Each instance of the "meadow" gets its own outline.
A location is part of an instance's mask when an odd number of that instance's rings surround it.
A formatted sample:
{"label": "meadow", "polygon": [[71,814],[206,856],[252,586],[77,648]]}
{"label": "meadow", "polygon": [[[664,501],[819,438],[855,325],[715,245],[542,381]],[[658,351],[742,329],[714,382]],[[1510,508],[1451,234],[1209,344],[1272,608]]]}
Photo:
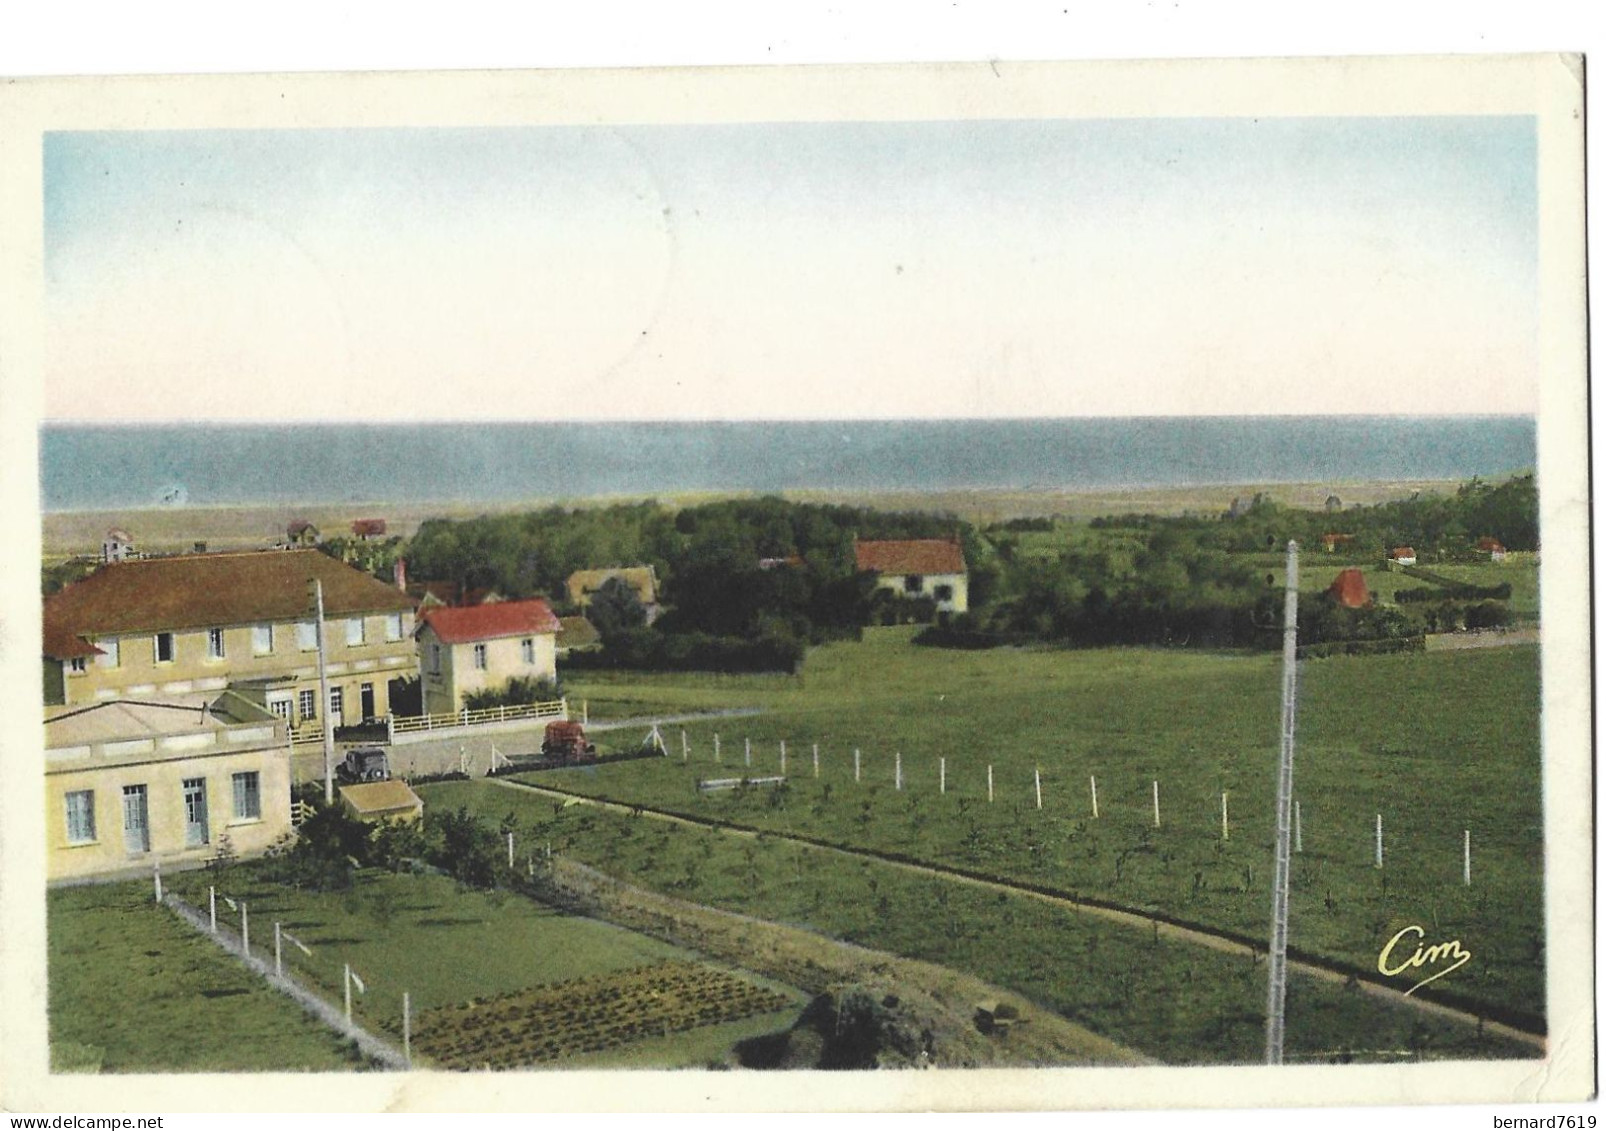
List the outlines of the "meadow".
{"label": "meadow", "polygon": [[[523,842],[535,845],[538,874],[544,846],[650,890],[944,966],[1013,990],[1098,1035],[1165,1063],[1255,1063],[1264,1057],[1265,959],[1213,950],[1146,929],[1136,929],[1033,898],[784,841],[768,835],[746,836],[572,804],[501,783],[474,781],[425,784],[418,788],[431,808],[462,808],[489,823],[515,822]],[[1289,985],[1289,1062],[1386,1062],[1417,1058],[1505,1058],[1537,1055],[1533,1047],[1368,994],[1354,984],[1295,974]]]}
{"label": "meadow", "polygon": [[[961,868],[1260,939],[1267,932],[1279,703],[1279,657],[1138,649],[957,652],[909,647],[909,629],[867,631],[864,642],[815,648],[799,676],[708,685],[690,677],[571,681],[570,697],[587,697],[594,714],[616,703],[671,711],[737,703],[765,708],[763,716],[667,728],[667,758],[528,774],[525,780],[589,795]],[[1333,658],[1302,663],[1296,781],[1302,844],[1292,871],[1290,946],[1321,959],[1374,972],[1381,947],[1400,929],[1419,924],[1436,940],[1460,939],[1475,959],[1431,989],[1540,1025],[1544,988],[1543,884],[1537,648],[1522,646],[1469,652]],[[785,786],[700,792],[700,779],[778,774],[780,741],[789,747]],[[1464,834],[1471,833],[1472,884],[1463,884]],[[1382,816],[1385,865],[1376,867],[1376,820]],[[1099,816],[1092,816],[1092,778],[1097,780]],[[853,749],[860,750],[861,779],[854,781]],[[1161,823],[1152,810],[1158,781]]]}
{"label": "meadow", "polygon": [[[402,993],[407,992],[421,1038],[428,1034],[430,1018],[468,1003],[589,980],[632,979],[638,971],[695,960],[686,950],[601,921],[572,916],[510,892],[466,890],[447,877],[364,871],[346,892],[295,890],[259,879],[250,865],[236,865],[222,875],[194,871],[171,877],[169,889],[204,911],[210,886],[217,887],[219,918],[237,931],[240,917],[223,902],[223,895],[247,905],[253,954],[272,964],[275,921],[312,952],[308,955],[287,942],[281,948],[287,971],[331,1002],[342,1002],[344,966],[349,963],[364,983],[365,992],[353,994],[353,1019],[401,1045]],[[805,1002],[798,990],[764,981],[761,988],[785,1003],[781,1009],[693,1029],[668,1042],[655,1033],[647,1046],[628,1040],[602,1049],[541,1056],[539,1060],[570,1068],[602,1063],[661,1068],[699,1066],[720,1058],[738,1040],[786,1027]]]}
{"label": "meadow", "polygon": [[149,1072],[330,1071],[359,1067],[363,1059],[345,1042],[152,899],[150,884],[144,882],[60,888],[47,893],[50,1044],[53,1071]]}

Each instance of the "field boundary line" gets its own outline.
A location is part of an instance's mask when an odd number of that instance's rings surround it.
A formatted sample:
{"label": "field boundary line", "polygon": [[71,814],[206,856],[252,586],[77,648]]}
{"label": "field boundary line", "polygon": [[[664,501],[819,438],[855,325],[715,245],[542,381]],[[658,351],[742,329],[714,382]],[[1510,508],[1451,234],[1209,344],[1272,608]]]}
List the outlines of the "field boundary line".
{"label": "field boundary line", "polygon": [[353,1022],[348,1023],[339,1009],[306,987],[287,976],[274,974],[267,962],[245,952],[238,935],[220,924],[215,935],[211,930],[206,915],[169,891],[161,902],[204,937],[211,937],[219,947],[264,979],[270,987],[288,996],[330,1029],[355,1042],[362,1053],[394,1070],[409,1071],[405,1055],[386,1041]]}
{"label": "field boundary line", "polygon": [[[1169,917],[935,864],[916,862],[896,855],[843,846],[812,837],[705,819],[662,809],[594,797],[549,786],[538,786],[508,778],[486,779],[504,787],[527,790],[632,815],[638,814],[693,827],[753,838],[765,837],[857,859],[867,859],[912,872],[965,883],[993,891],[1029,897],[1056,907],[1130,926],[1159,932],[1162,936],[1236,955],[1263,955],[1264,947],[1235,934],[1177,920]],[[1354,980],[1358,988],[1377,998],[1470,1025],[1545,1050],[1548,1044],[1545,1036],[1466,1008],[1428,999],[1382,983],[1357,969],[1317,960],[1293,947],[1289,948],[1289,970],[1340,985]]]}

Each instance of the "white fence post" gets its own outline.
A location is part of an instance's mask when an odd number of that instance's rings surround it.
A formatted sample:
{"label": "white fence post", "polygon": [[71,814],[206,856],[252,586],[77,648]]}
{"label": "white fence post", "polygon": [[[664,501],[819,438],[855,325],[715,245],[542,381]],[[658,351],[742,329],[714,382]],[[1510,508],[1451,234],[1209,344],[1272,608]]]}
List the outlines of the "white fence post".
{"label": "white fence post", "polygon": [[720,739],[717,731],[713,736],[713,748],[714,760],[716,763],[720,762]]}
{"label": "white fence post", "polygon": [[409,1069],[412,1065],[411,1052],[411,1028],[410,1005],[410,993],[403,991],[403,1026],[404,1056]]}
{"label": "white fence post", "polygon": [[242,900],[240,903],[242,947],[244,953],[248,959],[250,952],[249,939],[248,911],[246,903]]}
{"label": "white fence post", "polygon": [[1470,830],[1464,830],[1463,847],[1463,881],[1465,886],[1470,886],[1471,880],[1470,835]]}
{"label": "white fence post", "polygon": [[689,741],[686,730],[682,729],[682,737],[683,762],[689,762]]}
{"label": "white fence post", "polygon": [[349,963],[343,965],[343,980],[344,1012],[345,1020],[348,1026],[352,1023],[351,974]]}
{"label": "white fence post", "polygon": [[750,738],[744,738],[744,766],[751,767],[751,745]]}
{"label": "white fence post", "polygon": [[1230,839],[1228,815],[1228,793],[1224,790],[1222,794],[1221,812],[1222,816],[1222,838],[1225,842]]}
{"label": "white fence post", "polygon": [[387,713],[385,718],[387,739],[387,745],[393,745],[395,738],[395,717],[393,713]]}
{"label": "white fence post", "polygon": [[779,749],[779,772],[784,776],[786,769],[786,745],[785,740],[780,740]]}
{"label": "white fence post", "polygon": [[515,862],[514,834],[510,830],[507,834],[508,868],[513,869]]}
{"label": "white fence post", "polygon": [[819,754],[818,743],[812,744],[813,776],[819,778]]}
{"label": "white fence post", "polygon": [[1038,810],[1042,810],[1042,792],[1040,768],[1034,768],[1034,783],[1036,806]]}
{"label": "white fence post", "polygon": [[213,934],[217,934],[216,895],[215,886],[209,886],[209,909],[210,929]]}
{"label": "white fence post", "polygon": [[988,802],[992,803],[994,799],[994,780],[993,767],[990,763],[987,767],[987,792]]}
{"label": "white fence post", "polygon": [[582,701],[582,725],[589,725],[588,700],[584,699]]}
{"label": "white fence post", "polygon": [[276,976],[282,977],[282,937],[281,924],[278,920],[274,922],[274,968]]}
{"label": "white fence post", "polygon": [[854,753],[854,781],[858,783],[861,779],[861,757],[859,748],[855,748]]}
{"label": "white fence post", "polygon": [[1159,796],[1157,779],[1154,779],[1152,789],[1154,827],[1158,828],[1161,824]]}
{"label": "white fence post", "polygon": [[1096,784],[1096,776],[1090,775],[1090,784],[1092,808],[1092,816],[1095,820],[1099,817],[1097,787]]}
{"label": "white fence post", "polygon": [[903,787],[903,781],[901,769],[901,752],[895,752],[895,790],[901,791]]}
{"label": "white fence post", "polygon": [[939,791],[942,795],[946,793],[946,761],[945,757],[939,757]]}
{"label": "white fence post", "polygon": [[1376,815],[1375,834],[1375,867],[1381,869],[1383,865],[1383,825],[1380,812]]}
{"label": "white fence post", "polygon": [[1294,849],[1296,853],[1302,853],[1303,848],[1302,841],[1301,803],[1296,800],[1294,804]]}
{"label": "white fence post", "polygon": [[163,900],[163,891],[160,870],[160,860],[153,861],[154,896],[156,902],[160,904]]}

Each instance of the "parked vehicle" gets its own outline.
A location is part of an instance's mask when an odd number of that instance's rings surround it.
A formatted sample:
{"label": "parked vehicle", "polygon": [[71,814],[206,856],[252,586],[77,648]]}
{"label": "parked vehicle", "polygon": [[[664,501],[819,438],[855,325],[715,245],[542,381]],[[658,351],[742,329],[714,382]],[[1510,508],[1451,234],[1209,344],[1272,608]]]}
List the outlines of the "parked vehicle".
{"label": "parked vehicle", "polygon": [[380,748],[351,748],[336,768],[338,780],[343,784],[351,784],[391,780],[386,751]]}
{"label": "parked vehicle", "polygon": [[547,725],[541,749],[542,757],[567,763],[590,761],[596,759],[596,745],[587,741],[583,724],[571,721],[555,721]]}

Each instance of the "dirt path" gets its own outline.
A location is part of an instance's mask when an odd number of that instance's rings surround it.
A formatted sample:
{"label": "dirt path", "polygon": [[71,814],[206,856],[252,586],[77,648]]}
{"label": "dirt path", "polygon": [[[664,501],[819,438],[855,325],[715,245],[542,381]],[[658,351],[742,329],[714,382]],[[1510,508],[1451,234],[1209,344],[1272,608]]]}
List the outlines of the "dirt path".
{"label": "dirt path", "polygon": [[[917,864],[871,851],[844,848],[781,832],[767,831],[765,836],[799,846],[855,859],[866,859],[918,874],[969,884],[986,890],[1031,898],[1055,907],[1160,934],[1165,937],[1235,955],[1246,956],[1264,951],[1226,934],[1177,924],[1139,911],[1096,905],[998,880],[986,879],[932,864]],[[1546,1037],[1494,1021],[1479,1018],[1475,1013],[1428,1000],[1359,978],[1357,987],[1374,997],[1473,1026],[1482,1024],[1485,1030],[1544,1050]],[[756,838],[757,831],[689,818],[667,811],[592,798],[582,794],[505,779],[487,779],[504,788],[529,791],[556,798],[572,799],[610,811],[644,816],[693,828],[718,831],[737,837]],[[1335,966],[1289,957],[1288,970],[1328,982],[1346,984],[1352,976],[1351,972]]]}

